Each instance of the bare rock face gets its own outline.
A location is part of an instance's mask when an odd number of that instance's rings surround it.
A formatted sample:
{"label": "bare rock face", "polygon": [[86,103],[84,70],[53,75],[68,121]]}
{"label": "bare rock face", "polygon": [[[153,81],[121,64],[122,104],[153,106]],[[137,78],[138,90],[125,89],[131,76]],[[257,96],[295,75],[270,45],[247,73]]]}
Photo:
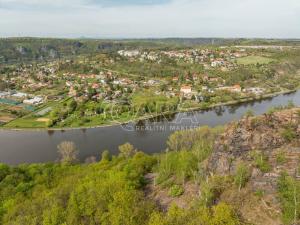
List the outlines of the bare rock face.
{"label": "bare rock face", "polygon": [[[268,224],[280,225],[281,206],[277,194],[277,186],[278,180],[282,172],[286,172],[290,175],[300,179],[300,170],[297,174],[297,169],[300,165],[299,161],[300,157],[300,125],[300,109],[291,109],[264,115],[257,117],[245,118],[237,122],[232,123],[227,126],[224,133],[217,139],[214,145],[214,150],[207,163],[207,172],[210,174],[220,175],[224,176],[228,175],[235,176],[238,167],[242,162],[249,170],[249,179],[246,186],[238,193],[235,191],[229,190],[222,194],[222,201],[233,202],[237,205],[239,212],[243,218],[251,224],[261,225]],[[260,199],[255,195],[262,192],[262,196]],[[259,163],[262,156],[263,166]],[[277,160],[280,154],[282,160]]]}
{"label": "bare rock face", "polygon": [[[214,146],[214,151],[208,162],[208,172],[221,175],[235,175],[237,166],[242,162],[249,167],[251,176],[250,183],[255,191],[262,188],[269,190],[270,193],[275,191],[277,180],[281,172],[285,171],[294,176],[297,168],[300,155],[300,147],[298,152],[294,147],[300,145],[297,140],[300,136],[300,119],[299,108],[292,109],[285,110],[271,114],[267,114],[257,117],[245,118],[237,122],[229,124],[223,134],[219,137]],[[270,170],[268,173],[264,173],[254,166],[254,162],[250,152],[256,150],[262,152],[266,157],[267,162],[270,166]],[[282,165],[278,165],[276,158],[279,152],[283,152],[286,157],[286,161]],[[288,136],[286,137],[283,133],[287,128],[292,135],[293,140]]]}

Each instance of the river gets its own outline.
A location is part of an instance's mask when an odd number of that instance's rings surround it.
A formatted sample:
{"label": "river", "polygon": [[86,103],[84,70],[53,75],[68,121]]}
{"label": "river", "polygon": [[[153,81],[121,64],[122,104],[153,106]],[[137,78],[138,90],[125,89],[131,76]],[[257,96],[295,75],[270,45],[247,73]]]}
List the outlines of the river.
{"label": "river", "polygon": [[177,113],[167,118],[160,118],[142,121],[125,125],[119,125],[108,127],[59,131],[31,131],[25,130],[21,131],[7,130],[0,130],[0,162],[14,165],[24,163],[40,163],[54,161],[58,159],[57,145],[63,141],[73,141],[79,149],[79,158],[82,162],[88,157],[95,156],[99,159],[102,151],[107,149],[113,154],[118,153],[118,146],[127,142],[131,143],[138,149],[148,153],[157,153],[166,150],[166,141],[169,135],[176,130],[181,129],[192,128],[206,125],[211,126],[222,125],[235,120],[239,119],[250,109],[257,115],[264,114],[271,106],[287,105],[288,101],[293,101],[295,105],[300,106],[300,90],[294,93],[281,95],[272,98],[229,106],[224,106],[204,111],[199,111],[184,113]]}

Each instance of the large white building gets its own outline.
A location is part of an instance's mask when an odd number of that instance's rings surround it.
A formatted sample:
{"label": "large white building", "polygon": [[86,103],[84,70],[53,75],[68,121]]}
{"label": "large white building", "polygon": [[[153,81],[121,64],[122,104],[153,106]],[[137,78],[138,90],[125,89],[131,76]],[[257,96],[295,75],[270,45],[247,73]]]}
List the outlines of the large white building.
{"label": "large white building", "polygon": [[35,96],[37,97],[35,97],[31,99],[27,99],[22,102],[25,104],[34,105],[38,105],[43,103],[43,98],[41,97]]}

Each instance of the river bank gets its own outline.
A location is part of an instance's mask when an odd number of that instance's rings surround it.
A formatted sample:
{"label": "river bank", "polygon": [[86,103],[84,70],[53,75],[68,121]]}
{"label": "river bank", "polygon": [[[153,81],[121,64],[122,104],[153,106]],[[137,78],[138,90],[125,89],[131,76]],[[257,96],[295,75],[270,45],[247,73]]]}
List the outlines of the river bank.
{"label": "river bank", "polygon": [[258,101],[266,99],[275,97],[280,95],[289,94],[296,92],[298,90],[286,90],[284,91],[277,92],[273,93],[270,93],[263,95],[255,97],[241,99],[223,103],[219,103],[215,104],[205,107],[181,108],[175,111],[168,111],[154,115],[147,115],[141,116],[137,118],[129,120],[123,122],[119,122],[115,121],[111,123],[104,124],[96,126],[89,126],[71,127],[67,127],[39,128],[16,128],[4,127],[0,127],[0,130],[24,131],[64,131],[73,130],[92,129],[109,127],[118,126],[124,125],[132,122],[134,123],[140,121],[157,118],[158,117],[177,114],[178,113],[188,112],[192,112],[204,110],[210,110],[216,108],[216,107],[229,106],[245,103]]}
{"label": "river bank", "polygon": [[293,101],[296,106],[300,106],[300,89],[297,92],[289,94],[283,94],[269,98],[259,99],[256,101],[240,103],[230,106],[216,107],[218,108],[207,110],[199,110],[192,113],[180,112],[173,116],[166,116],[161,118],[145,120],[140,123],[130,123],[123,126],[117,125],[113,126],[99,127],[92,129],[76,129],[38,130],[18,130],[4,129],[0,130],[0,141],[1,145],[0,152],[0,156],[1,162],[13,165],[24,163],[35,163],[50,162],[54,161],[58,158],[57,147],[62,141],[73,141],[80,151],[79,156],[80,161],[84,162],[85,159],[91,156],[100,156],[105,149],[109,150],[111,154],[117,154],[119,146],[127,142],[131,143],[136,149],[143,149],[143,151],[150,154],[163,152],[167,147],[166,143],[170,135],[177,130],[207,126],[212,127],[221,126],[240,119],[250,110],[256,115],[261,115],[265,113],[272,107],[286,105],[289,101]]}

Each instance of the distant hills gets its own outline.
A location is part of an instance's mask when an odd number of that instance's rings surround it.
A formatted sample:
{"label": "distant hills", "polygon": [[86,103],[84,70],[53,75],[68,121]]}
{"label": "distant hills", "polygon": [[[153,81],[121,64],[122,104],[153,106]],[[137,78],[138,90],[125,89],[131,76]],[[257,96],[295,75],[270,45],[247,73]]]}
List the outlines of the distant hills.
{"label": "distant hills", "polygon": [[2,64],[38,60],[48,60],[73,56],[83,54],[104,53],[111,52],[122,49],[139,48],[147,49],[164,48],[196,47],[203,45],[213,45],[217,46],[224,45],[256,45],[254,44],[266,45],[270,44],[275,45],[277,44],[282,45],[300,45],[300,40],[292,39],[288,40],[270,39],[236,39],[214,38],[175,38],[153,39],[116,39],[112,40],[98,39],[65,39],[43,38],[37,38],[26,37],[22,38],[0,38],[0,63]]}

